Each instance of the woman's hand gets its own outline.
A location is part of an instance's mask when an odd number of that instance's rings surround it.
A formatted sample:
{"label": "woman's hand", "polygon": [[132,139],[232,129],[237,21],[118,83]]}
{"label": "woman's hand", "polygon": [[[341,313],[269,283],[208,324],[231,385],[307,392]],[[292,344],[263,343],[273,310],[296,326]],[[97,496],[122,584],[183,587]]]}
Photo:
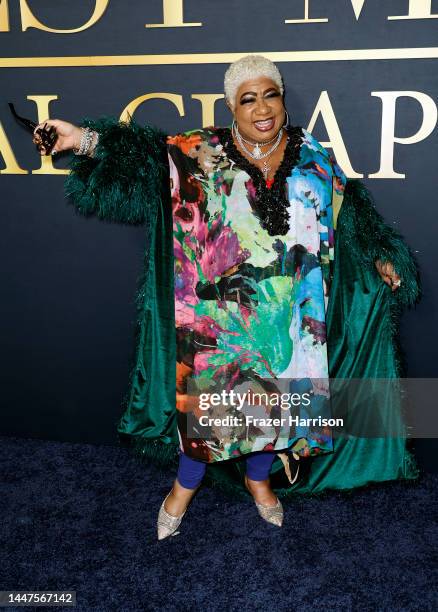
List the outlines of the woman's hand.
{"label": "woman's hand", "polygon": [[[37,129],[45,127],[55,127],[57,138],[54,149],[57,153],[74,149],[78,149],[80,145],[82,134],[82,129],[68,122],[56,119],[49,119],[37,125],[34,131],[35,135]],[[46,154],[45,148],[42,145],[39,151],[42,156]],[[33,143],[37,144],[35,137]]]}
{"label": "woman's hand", "polygon": [[401,284],[401,279],[399,275],[395,271],[392,262],[383,262],[380,260],[376,260],[375,265],[379,274],[384,282],[392,288],[390,289],[394,292]]}

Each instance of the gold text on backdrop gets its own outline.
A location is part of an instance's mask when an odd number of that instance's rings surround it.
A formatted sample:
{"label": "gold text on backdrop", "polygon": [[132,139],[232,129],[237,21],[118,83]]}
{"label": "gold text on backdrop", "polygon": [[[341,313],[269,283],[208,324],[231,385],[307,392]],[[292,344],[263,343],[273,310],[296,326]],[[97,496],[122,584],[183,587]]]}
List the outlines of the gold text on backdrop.
{"label": "gold text on backdrop", "polygon": [[[432,14],[432,0],[409,0],[408,11],[408,15],[390,16],[387,17],[388,20],[425,19],[438,18],[438,14]],[[285,23],[289,24],[320,23],[330,22],[328,17],[309,17],[310,9],[310,0],[304,0],[304,18],[292,19],[286,19]],[[366,4],[367,0],[350,0],[356,19],[359,20],[363,9]]]}
{"label": "gold text on backdrop", "polygon": [[[95,25],[103,16],[111,0],[95,0],[94,10],[88,21],[79,27],[71,29],[60,29],[52,28],[42,23],[31,10],[26,0],[20,0],[21,28],[23,32],[31,28],[57,34],[73,34],[81,32]],[[162,0],[163,23],[146,23],[145,28],[168,28],[191,27],[202,27],[203,22],[184,22],[184,0]],[[408,0],[408,13],[404,15],[388,16],[387,20],[399,20],[432,19],[438,18],[438,14],[432,13],[432,0]],[[304,18],[284,19],[284,23],[288,24],[325,23],[329,22],[329,17],[310,17],[310,0],[304,0]],[[9,8],[9,0],[0,0],[0,32],[10,32]],[[359,20],[367,0],[350,0],[356,19]]]}
{"label": "gold text on backdrop", "polygon": [[[379,171],[374,174],[370,174],[368,178],[406,178],[405,173],[398,173],[394,171],[394,149],[396,143],[406,145],[414,144],[424,140],[431,134],[437,124],[438,116],[438,110],[435,101],[425,93],[416,91],[392,91],[378,92],[371,92],[372,96],[381,98],[382,104],[381,143],[381,162]],[[395,134],[396,114],[396,110],[397,100],[401,97],[406,97],[414,99],[420,104],[422,111],[422,122],[420,128],[412,135],[398,138]]]}
{"label": "gold text on backdrop", "polygon": [[[94,11],[90,18],[86,23],[79,27],[71,29],[59,29],[51,28],[44,24],[36,18],[25,0],[20,0],[21,27],[23,31],[33,28],[47,32],[59,34],[72,34],[81,32],[93,26],[101,19],[109,4],[109,0],[96,0]],[[8,0],[0,0],[0,32],[5,32],[10,31],[10,25],[8,11]]]}
{"label": "gold text on backdrop", "polygon": [[177,27],[199,27],[203,24],[199,22],[185,23],[183,16],[183,0],[162,0],[163,4],[163,23],[155,24],[146,24],[145,27],[150,28]]}

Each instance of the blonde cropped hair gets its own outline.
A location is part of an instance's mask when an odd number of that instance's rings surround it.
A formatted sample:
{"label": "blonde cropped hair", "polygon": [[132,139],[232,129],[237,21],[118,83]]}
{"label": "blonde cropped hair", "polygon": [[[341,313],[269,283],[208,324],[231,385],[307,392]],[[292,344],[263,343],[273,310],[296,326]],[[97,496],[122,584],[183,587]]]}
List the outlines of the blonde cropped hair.
{"label": "blonde cropped hair", "polygon": [[283,81],[279,70],[273,62],[264,56],[258,55],[247,55],[237,60],[230,65],[225,74],[224,81],[224,88],[225,98],[233,110],[236,102],[236,95],[239,88],[243,82],[263,76],[271,79],[279,88],[283,96],[284,90]]}

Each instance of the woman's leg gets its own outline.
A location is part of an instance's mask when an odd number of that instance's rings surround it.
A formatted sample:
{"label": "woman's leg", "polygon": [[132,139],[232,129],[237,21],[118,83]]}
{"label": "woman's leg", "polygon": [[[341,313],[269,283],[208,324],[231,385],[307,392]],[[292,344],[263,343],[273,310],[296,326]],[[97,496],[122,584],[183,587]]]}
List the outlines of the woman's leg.
{"label": "woman's leg", "polygon": [[275,506],[277,502],[277,498],[270,485],[269,476],[270,470],[275,457],[275,452],[271,452],[265,451],[265,452],[250,455],[246,460],[246,473],[248,489],[256,501],[260,504],[267,506]]}
{"label": "woman's leg", "polygon": [[206,463],[192,459],[186,455],[179,449],[179,462],[177,476],[175,480],[171,491],[165,502],[165,509],[171,516],[179,516],[185,511],[193,496],[198,486],[200,485],[206,470]]}

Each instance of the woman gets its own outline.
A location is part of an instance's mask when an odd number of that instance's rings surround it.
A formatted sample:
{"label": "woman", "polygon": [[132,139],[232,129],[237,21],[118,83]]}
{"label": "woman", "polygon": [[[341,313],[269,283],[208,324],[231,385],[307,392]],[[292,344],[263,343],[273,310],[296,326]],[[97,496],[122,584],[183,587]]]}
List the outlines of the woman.
{"label": "woman", "polygon": [[[170,137],[152,128],[105,119],[79,127],[57,120],[43,122],[57,130],[56,151],[73,149],[76,154],[66,186],[80,213],[121,222],[145,223],[151,242],[138,295],[139,317],[137,355],[125,411],[118,431],[135,439],[145,455],[165,463],[165,457],[179,454],[178,475],[158,514],[158,539],[175,535],[188,506],[209,467],[211,482],[243,482],[253,497],[262,519],[281,527],[283,506],[271,486],[270,471],[287,474],[288,487],[279,481],[278,494],[344,488],[392,478],[416,478],[416,466],[406,444],[398,405],[385,404],[385,429],[396,429],[400,437],[376,440],[349,435],[335,439],[332,428],[324,425],[297,426],[281,416],[330,416],[328,376],[389,378],[400,375],[394,323],[401,307],[418,299],[417,270],[408,249],[376,212],[364,187],[357,181],[348,181],[333,157],[303,128],[289,125],[282,78],[276,66],[262,56],[246,56],[231,65],[225,75],[225,99],[234,119],[232,128],[205,128]],[[270,401],[284,396],[283,391],[299,393],[298,408]],[[298,467],[306,457],[314,459],[303,485],[297,481]],[[246,456],[246,476],[239,459]],[[230,401],[239,395],[240,406]],[[250,392],[262,394],[253,400]]]}

